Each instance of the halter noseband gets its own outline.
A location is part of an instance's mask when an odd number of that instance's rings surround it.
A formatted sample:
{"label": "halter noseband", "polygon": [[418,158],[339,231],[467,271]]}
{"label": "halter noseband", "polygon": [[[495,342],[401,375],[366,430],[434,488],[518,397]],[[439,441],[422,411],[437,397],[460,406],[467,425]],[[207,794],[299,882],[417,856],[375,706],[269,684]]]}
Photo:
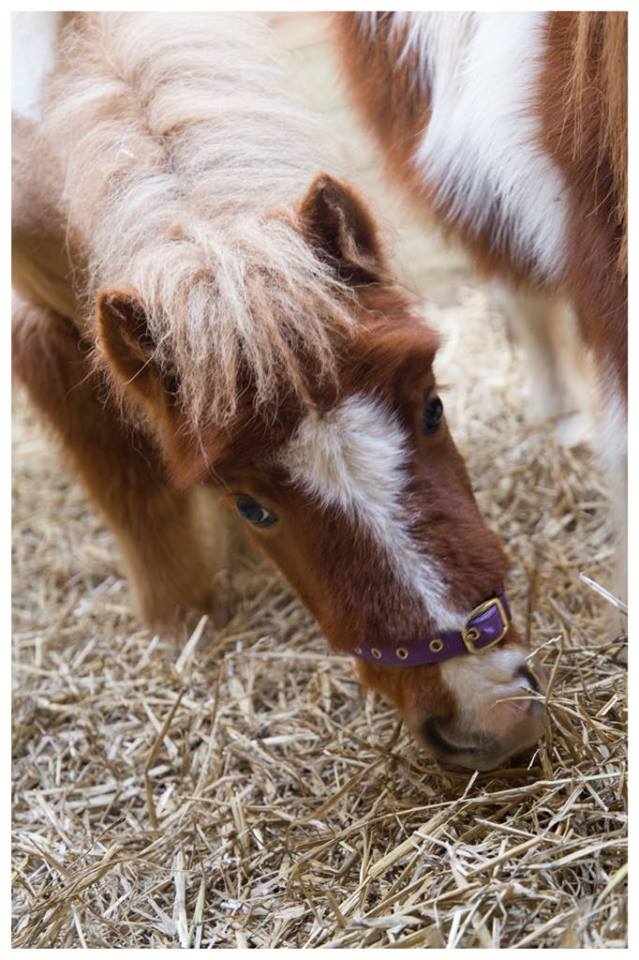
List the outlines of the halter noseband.
{"label": "halter noseband", "polygon": [[438,663],[457,656],[480,653],[492,647],[501,641],[508,631],[511,621],[511,612],[504,591],[500,590],[495,596],[478,605],[470,614],[461,630],[452,630],[441,632],[431,639],[398,646],[386,645],[369,646],[362,645],[354,649],[353,654],[370,663],[388,666],[411,667]]}

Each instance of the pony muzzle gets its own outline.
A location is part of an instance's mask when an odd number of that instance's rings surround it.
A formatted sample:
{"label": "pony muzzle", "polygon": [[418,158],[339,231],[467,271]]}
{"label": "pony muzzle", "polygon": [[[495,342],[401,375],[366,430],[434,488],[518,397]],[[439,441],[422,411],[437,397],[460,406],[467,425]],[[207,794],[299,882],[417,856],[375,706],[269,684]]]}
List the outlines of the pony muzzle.
{"label": "pony muzzle", "polygon": [[544,724],[544,704],[539,680],[525,664],[516,669],[511,685],[500,690],[493,696],[475,705],[471,713],[462,709],[453,717],[434,716],[427,719],[419,730],[421,740],[429,752],[443,765],[483,771],[494,769],[513,757],[523,753],[533,747],[542,736]]}

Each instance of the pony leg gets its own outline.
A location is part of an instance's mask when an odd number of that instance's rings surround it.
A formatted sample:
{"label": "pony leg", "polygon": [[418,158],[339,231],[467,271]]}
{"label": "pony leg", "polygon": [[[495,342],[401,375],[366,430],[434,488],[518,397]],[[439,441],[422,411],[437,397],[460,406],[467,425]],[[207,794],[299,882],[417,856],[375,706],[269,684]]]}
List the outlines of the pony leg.
{"label": "pony leg", "polygon": [[[557,417],[556,435],[567,447],[585,440],[599,453],[611,506],[611,526],[615,536],[615,558],[611,589],[623,602],[627,602],[627,409],[619,390],[617,377],[613,376],[605,363],[598,363],[596,355],[591,358],[586,351],[577,324],[577,316],[568,303],[539,292],[516,291],[496,281],[492,286],[495,299],[505,315],[510,329],[525,347],[529,366],[530,396],[534,419]],[[619,621],[621,630],[626,626],[622,617]]]}
{"label": "pony leg", "polygon": [[[599,425],[596,448],[599,453],[611,507],[612,526],[615,536],[615,562],[612,585],[613,592],[626,604],[628,600],[627,562],[628,558],[628,448],[627,444],[628,428],[627,402],[620,390],[617,377],[612,374],[605,360],[601,364],[599,383],[599,394],[600,404],[597,419]],[[618,622],[621,630],[627,629],[627,624],[622,617]]]}
{"label": "pony leg", "polygon": [[[210,502],[206,510],[209,531],[199,522],[197,497],[175,489],[170,483],[158,451],[149,436],[123,420],[120,411],[108,397],[87,356],[87,350],[72,322],[49,308],[22,300],[13,306],[13,366],[33,402],[56,431],[73,466],[122,547],[139,612],[152,625],[169,625],[184,611],[193,608],[218,615],[218,622],[224,619],[225,607],[214,594],[214,577],[228,566],[235,545],[229,512]],[[209,557],[206,539],[214,544]]]}
{"label": "pony leg", "polygon": [[554,418],[556,435],[561,442],[569,446],[593,438],[594,372],[577,328],[576,318],[569,304],[555,296],[538,291],[514,289],[496,280],[492,286],[495,301],[506,318],[510,332],[524,347],[529,373],[529,401],[532,419],[536,422]]}

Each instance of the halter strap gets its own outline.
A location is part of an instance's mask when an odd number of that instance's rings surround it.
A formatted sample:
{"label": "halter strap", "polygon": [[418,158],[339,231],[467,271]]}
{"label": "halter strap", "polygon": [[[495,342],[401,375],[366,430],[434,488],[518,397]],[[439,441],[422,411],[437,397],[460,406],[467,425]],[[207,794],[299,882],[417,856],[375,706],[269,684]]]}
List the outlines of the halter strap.
{"label": "halter strap", "polygon": [[411,667],[438,663],[457,656],[480,653],[494,646],[502,640],[508,631],[511,621],[511,611],[503,589],[495,595],[477,606],[470,614],[461,630],[451,630],[440,632],[430,639],[397,646],[392,645],[360,646],[353,651],[353,655],[373,664],[401,667]]}

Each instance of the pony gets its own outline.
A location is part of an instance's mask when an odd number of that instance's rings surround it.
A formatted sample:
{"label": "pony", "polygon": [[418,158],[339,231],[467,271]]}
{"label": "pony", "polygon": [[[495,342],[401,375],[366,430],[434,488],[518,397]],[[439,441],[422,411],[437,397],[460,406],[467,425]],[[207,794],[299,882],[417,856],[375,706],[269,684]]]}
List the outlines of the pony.
{"label": "pony", "polygon": [[[581,340],[593,358],[598,388],[600,446],[609,475],[613,505],[622,515],[619,525],[625,529],[627,386],[627,14],[611,12],[441,13],[423,12],[334,13],[334,36],[344,77],[353,100],[379,145],[388,173],[409,194],[416,209],[440,222],[448,236],[465,246],[479,271],[504,283],[500,298],[509,318],[519,326],[530,350],[532,401],[547,415],[561,413],[566,374],[560,370],[556,329],[571,322],[559,305],[563,297],[573,309]],[[625,573],[620,571],[620,590],[624,592]]]}
{"label": "pony", "polygon": [[200,609],[226,616],[222,574],[255,547],[271,558],[315,617],[333,648],[354,656],[360,682],[389,698],[421,745],[442,763],[487,770],[534,744],[542,730],[541,684],[527,665],[529,649],[514,625],[503,590],[509,564],[500,542],[479,514],[466,468],[449,432],[433,371],[438,336],[422,319],[417,301],[394,281],[373,213],[353,189],[326,171],[330,160],[317,161],[318,128],[283,91],[285,79],[270,55],[264,23],[249,15],[82,13],[64,17],[56,32],[51,64],[36,108],[14,120],[13,155],[13,357],[15,374],[62,442],[73,467],[121,545],[139,611],[148,623],[172,623],[183,610]]}

